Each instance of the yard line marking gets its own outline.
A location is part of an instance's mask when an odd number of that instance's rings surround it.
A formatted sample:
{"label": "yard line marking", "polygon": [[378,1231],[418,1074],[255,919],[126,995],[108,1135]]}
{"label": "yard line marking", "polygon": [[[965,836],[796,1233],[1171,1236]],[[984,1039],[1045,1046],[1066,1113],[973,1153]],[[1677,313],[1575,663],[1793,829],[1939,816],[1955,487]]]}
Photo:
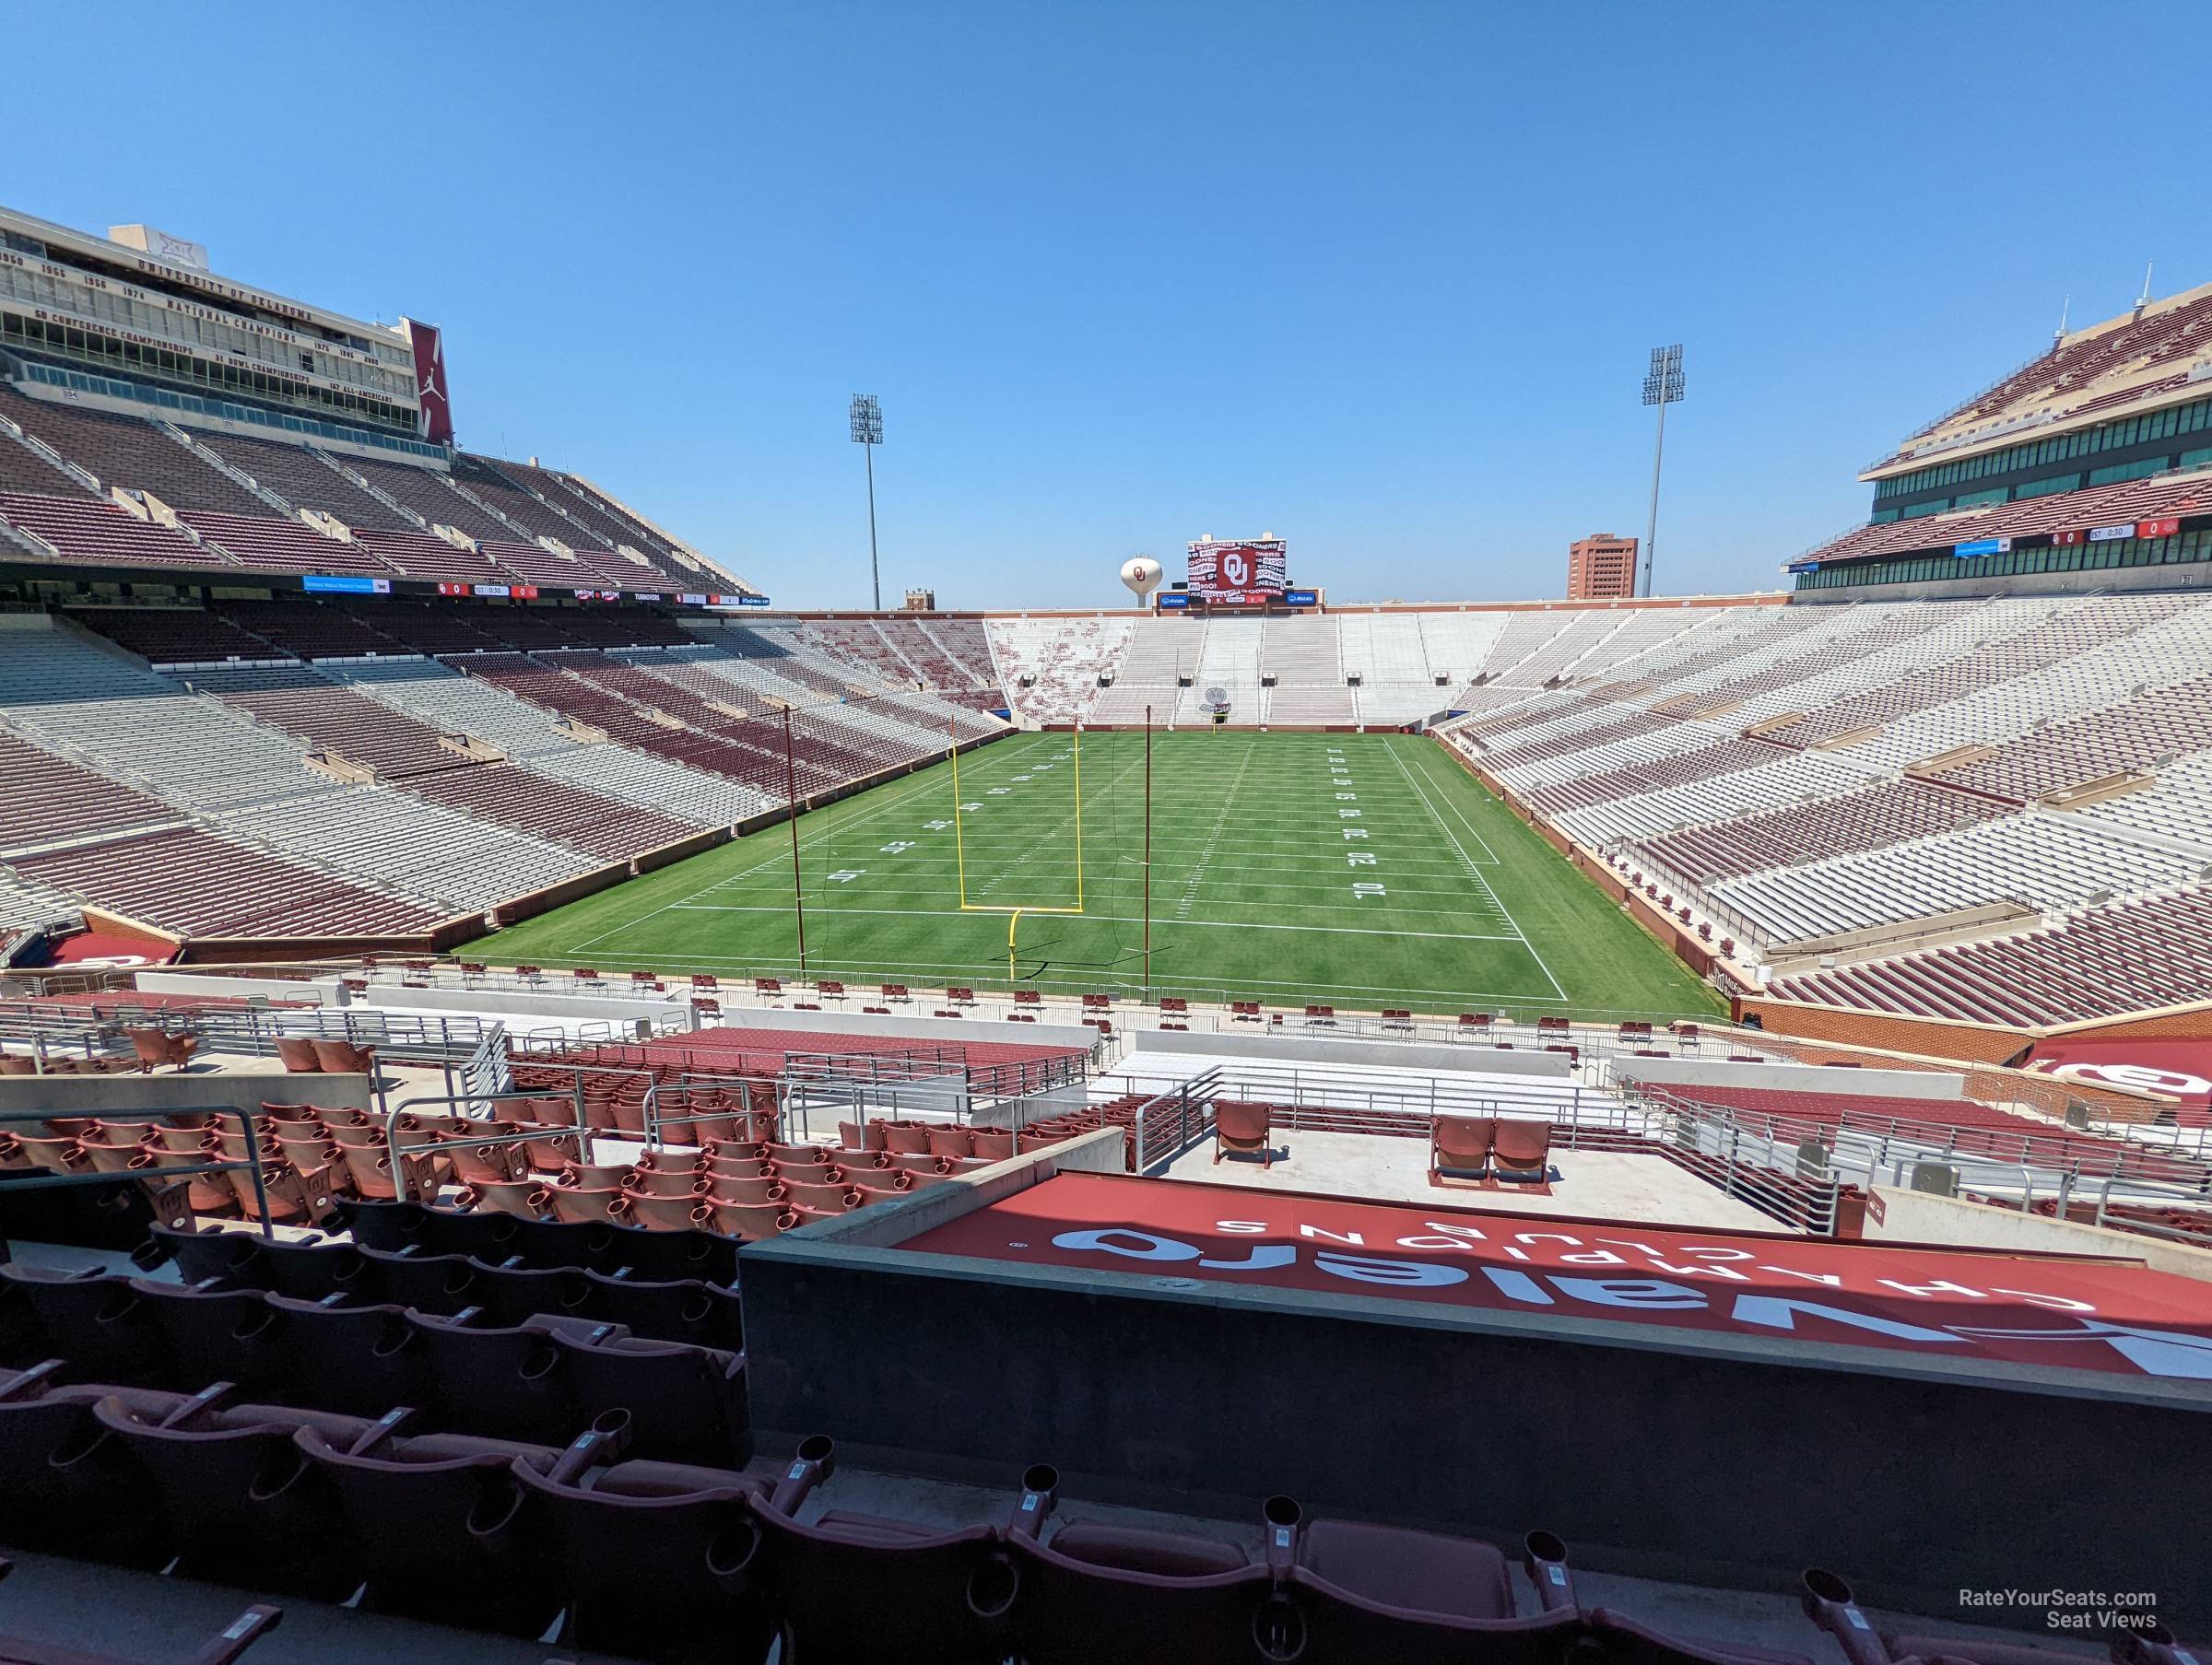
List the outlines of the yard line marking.
{"label": "yard line marking", "polygon": [[1221,832],[1234,805],[1238,789],[1249,766],[1253,751],[1253,745],[1248,741],[1244,747],[1236,776],[1231,779],[1229,789],[1196,864],[1186,881],[1185,894],[1176,908],[1176,920],[1184,920],[1195,901],[1207,867],[1210,863]]}
{"label": "yard line marking", "polygon": [[1541,956],[1528,941],[1524,932],[1477,868],[1455,836],[1406,765],[1395,745],[1389,748],[1394,760],[1397,761],[1408,782],[1434,817],[1438,826],[1466,862],[1469,873],[1499,906],[1500,911],[1560,998],[1567,999],[1566,992]]}
{"label": "yard line marking", "polygon": [[[1244,930],[1431,939],[1444,941],[1518,942],[1527,945],[1520,935],[1465,932],[1418,932],[1389,928],[1370,928],[1197,920],[1155,920],[1156,924],[1201,929]],[[839,917],[936,918],[953,920],[971,917],[959,910],[886,909],[838,909]],[[779,914],[789,910],[777,907],[687,902],[669,905],[679,910]],[[1137,923],[1139,916],[1091,914],[1079,917],[1100,922]]]}

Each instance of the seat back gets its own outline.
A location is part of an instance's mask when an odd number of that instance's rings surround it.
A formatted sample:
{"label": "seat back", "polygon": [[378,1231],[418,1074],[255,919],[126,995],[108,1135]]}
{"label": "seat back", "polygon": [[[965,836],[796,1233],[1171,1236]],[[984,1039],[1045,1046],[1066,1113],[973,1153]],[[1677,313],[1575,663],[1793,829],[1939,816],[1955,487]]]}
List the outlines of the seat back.
{"label": "seat back", "polygon": [[1258,1148],[1267,1142],[1271,1128],[1271,1107],[1266,1104],[1234,1100],[1218,1100],[1215,1107],[1217,1131],[1222,1143],[1240,1148]]}
{"label": "seat back", "polygon": [[1486,1167],[1497,1136],[1498,1118],[1441,1114],[1435,1118],[1431,1143],[1436,1167],[1477,1170]]}
{"label": "seat back", "polygon": [[1499,1167],[1513,1169],[1535,1169],[1545,1166],[1553,1131],[1551,1121],[1517,1119],[1501,1119],[1497,1124],[1496,1155]]}

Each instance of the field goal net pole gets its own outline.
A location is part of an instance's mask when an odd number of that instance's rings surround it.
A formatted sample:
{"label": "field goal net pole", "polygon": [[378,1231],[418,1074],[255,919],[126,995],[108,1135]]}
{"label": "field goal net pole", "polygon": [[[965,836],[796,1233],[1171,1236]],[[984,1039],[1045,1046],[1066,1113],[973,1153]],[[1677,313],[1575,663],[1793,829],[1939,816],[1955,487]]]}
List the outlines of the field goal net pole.
{"label": "field goal net pole", "polygon": [[1007,915],[1009,919],[1007,944],[1009,992],[1018,979],[1017,947],[1019,919],[1025,913],[1063,916],[1086,914],[1083,850],[1083,801],[1081,782],[1081,730],[1077,726],[1072,736],[1075,815],[1076,901],[1072,907],[971,903],[966,891],[964,841],[959,778],[959,747],[957,733],[948,721],[948,737],[950,742],[959,911]]}

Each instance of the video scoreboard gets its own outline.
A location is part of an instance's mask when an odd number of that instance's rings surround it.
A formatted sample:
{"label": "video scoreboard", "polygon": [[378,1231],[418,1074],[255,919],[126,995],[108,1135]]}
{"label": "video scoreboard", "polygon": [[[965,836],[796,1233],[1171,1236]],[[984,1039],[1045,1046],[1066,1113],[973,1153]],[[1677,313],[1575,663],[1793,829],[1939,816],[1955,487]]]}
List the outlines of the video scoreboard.
{"label": "video scoreboard", "polygon": [[1159,598],[1161,607],[1243,607],[1276,605],[1312,606],[1319,604],[1317,591],[1291,589],[1288,582],[1286,540],[1265,535],[1224,541],[1204,536],[1187,545],[1186,583]]}

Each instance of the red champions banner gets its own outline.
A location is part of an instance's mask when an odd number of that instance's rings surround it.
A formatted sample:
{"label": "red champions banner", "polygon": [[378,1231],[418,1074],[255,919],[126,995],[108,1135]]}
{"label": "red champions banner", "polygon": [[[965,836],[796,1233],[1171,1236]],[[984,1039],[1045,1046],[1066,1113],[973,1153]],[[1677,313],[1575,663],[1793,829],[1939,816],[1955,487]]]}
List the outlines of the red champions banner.
{"label": "red champions banner", "polygon": [[2159,1095],[2194,1106],[2212,1106],[2212,1039],[2179,1038],[2102,1038],[2088,1033],[2077,1038],[2062,1036],[2038,1040],[2026,1069],[2087,1086],[2100,1086]]}
{"label": "red champions banner", "polygon": [[1287,544],[1277,537],[1221,542],[1202,539],[1188,545],[1187,577],[1189,592],[1208,603],[1232,604],[1263,603],[1279,597],[1287,587]]}
{"label": "red champions banner", "polygon": [[2212,1308],[2199,1282],[2128,1263],[2086,1258],[1987,1253],[1477,1213],[1432,1204],[1360,1202],[1168,1180],[1065,1173],[906,1240],[901,1249],[1132,1275],[1189,1288],[1192,1280],[1513,1312],[1539,1319],[1621,1320],[1660,1328],[1868,1347],[1929,1357],[2212,1381]]}
{"label": "red champions banner", "polygon": [[403,317],[401,325],[412,349],[419,408],[418,429],[423,439],[436,444],[453,444],[454,435],[440,328]]}

